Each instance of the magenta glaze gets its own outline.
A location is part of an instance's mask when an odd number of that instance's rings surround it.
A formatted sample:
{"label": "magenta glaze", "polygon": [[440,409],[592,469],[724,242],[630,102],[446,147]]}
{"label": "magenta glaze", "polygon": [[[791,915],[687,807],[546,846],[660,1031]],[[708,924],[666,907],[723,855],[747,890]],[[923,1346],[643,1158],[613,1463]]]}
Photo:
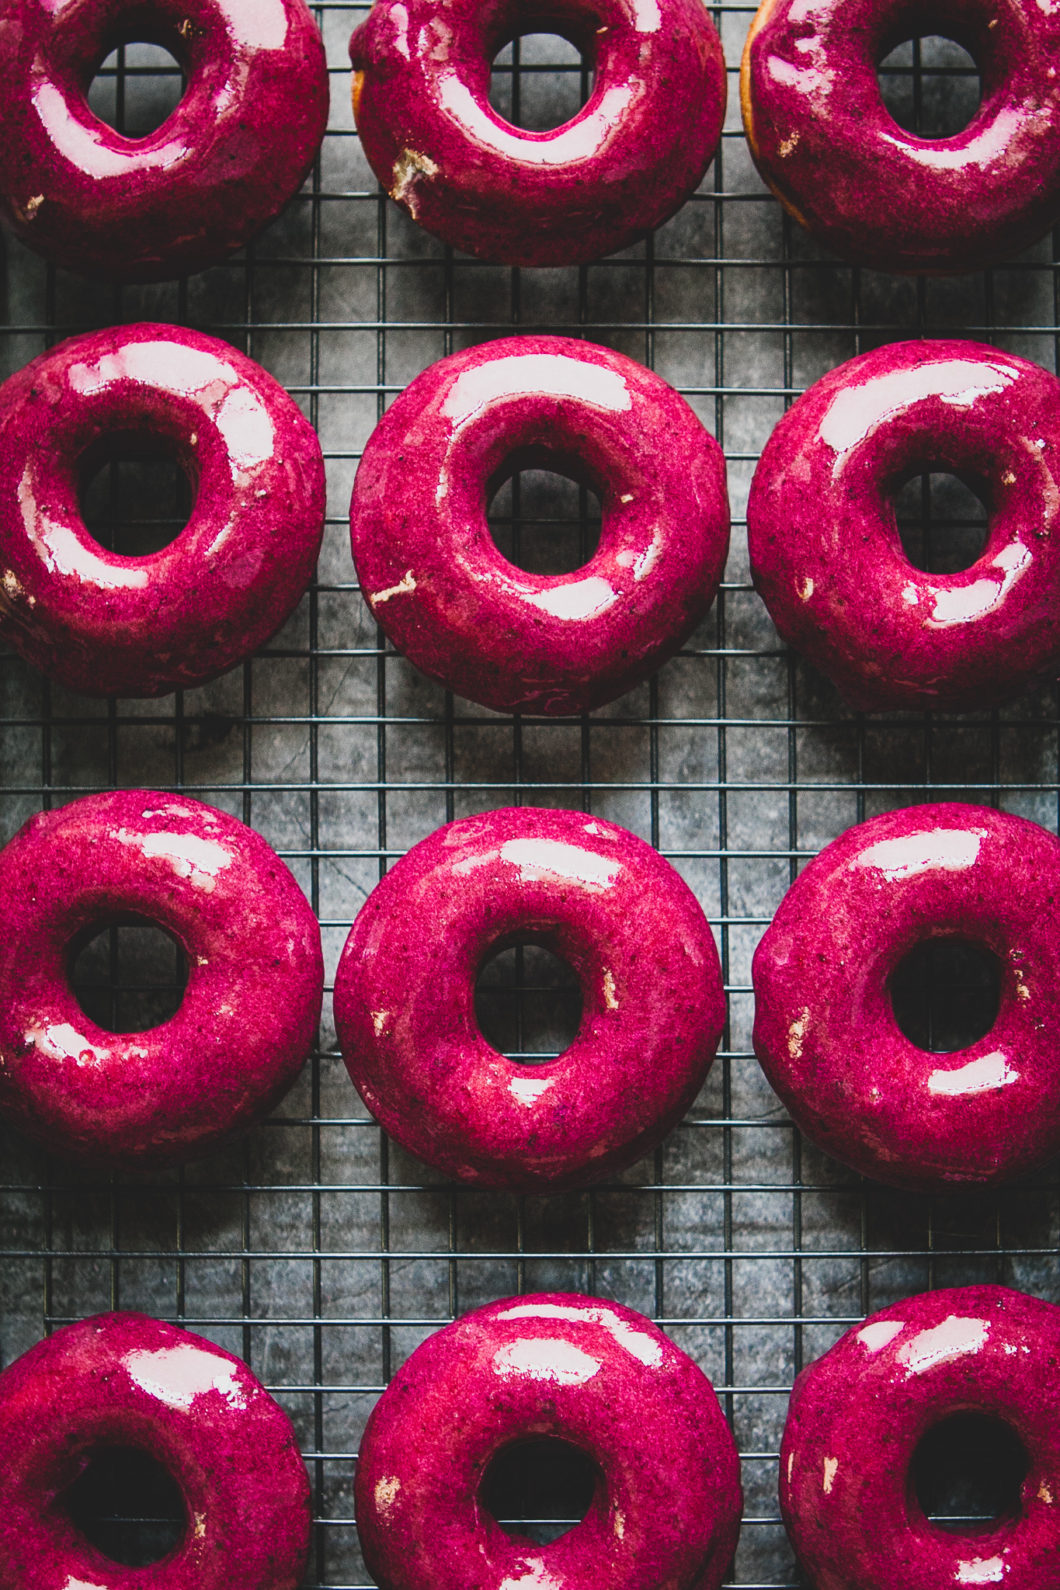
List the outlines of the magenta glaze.
{"label": "magenta glaze", "polygon": [[[446,1174],[487,1186],[545,1190],[582,1185],[630,1163],[657,1144],[693,1101],[713,1060],[726,1015],[718,954],[702,909],[677,872],[646,843],[614,824],[581,813],[537,808],[504,809],[450,823],[413,847],[373,890],[352,928],[337,971],[334,1002],[339,1040],[350,1075],[369,1109],[395,1139]],[[529,941],[543,944],[571,965],[582,986],[583,1012],[579,1033],[559,1058],[533,1067],[508,1060],[486,1043],[474,1016],[474,987],[482,963],[508,944]]]}
{"label": "magenta glaze", "polygon": [[[842,364],[803,394],[778,424],[757,465],[747,508],[752,577],[783,639],[811,659],[858,709],[931,708],[972,711],[1001,701],[1060,670],[1060,381],[1037,366],[992,347],[957,340],[886,346]],[[971,473],[983,480],[990,496],[987,544],[975,564],[953,575],[925,573],[906,559],[896,525],[893,498],[901,482],[927,468]]]}
{"label": "magenta glaze", "polygon": [[[113,1312],[66,1326],[27,1352],[0,1375],[0,1581],[6,1590],[294,1590],[302,1582],[310,1535],[309,1484],[290,1421],[242,1361],[196,1335],[144,1315]],[[140,1448],[165,1468],[184,1494],[187,1530],[175,1552],[148,1568],[128,1568],[101,1554],[78,1530],[67,1513],[65,1494],[100,1448]]]}
{"label": "magenta glaze", "polygon": [[[729,516],[723,453],[684,400],[661,378],[621,354],[572,339],[536,336],[487,343],[445,358],[419,375],[389,409],[368,442],[357,474],[351,507],[352,549],[365,600],[393,643],[426,674],[471,699],[500,711],[581,712],[608,702],[637,684],[672,655],[707,611],[718,589],[728,548]],[[550,468],[595,487],[602,503],[602,531],[597,553],[581,569],[559,577],[530,574],[504,559],[490,535],[486,511],[491,490],[520,468]]]}
{"label": "magenta glaze", "polygon": [[[153,696],[205,682],[247,657],[275,632],[296,606],[313,573],[323,531],[325,492],[323,461],[317,436],[292,399],[266,371],[227,344],[190,330],[142,323],[76,336],[34,360],[0,387],[0,635],[27,660],[70,689],[94,695]],[[79,478],[95,459],[106,459],[122,441],[136,446],[169,448],[197,488],[189,524],[170,545],[149,556],[127,557],[105,550],[87,531],[79,506]]]}
{"label": "magenta glaze", "polygon": [[[1060,1307],[1000,1286],[973,1286],[918,1295],[894,1305],[847,1332],[827,1354],[802,1372],[794,1386],[780,1454],[780,1503],[792,1544],[815,1590],[950,1590],[1002,1586],[1007,1590],[1054,1590],[1060,1553],[1060,1430],[1056,1415],[1060,1345]],[[918,1504],[910,1473],[917,1444],[930,1428],[951,1416],[972,1411],[1001,1420],[1016,1432],[1030,1459],[1018,1514],[966,1532],[950,1532],[930,1522]]]}
{"label": "magenta glaze", "polygon": [[[763,0],[747,40],[740,77],[745,132],[758,170],[781,202],[826,248],[857,263],[903,272],[957,273],[974,270],[1012,256],[1045,234],[1060,218],[1060,83],[1055,64],[1060,54],[1060,11],[1045,0],[843,0]],[[875,67],[900,41],[937,32],[962,44],[980,67],[981,106],[967,127],[950,138],[925,139],[898,126],[882,102]]]}
{"label": "magenta glaze", "polygon": [[[319,929],[314,915],[288,868],[261,837],[232,817],[183,796],[138,791],[89,796],[31,819],[0,853],[0,1113],[49,1149],[111,1167],[152,1165],[200,1155],[265,1114],[291,1085],[310,1050],[321,1006],[323,974]],[[183,1003],[171,1020],[147,1031],[116,1035],[101,1029],[82,1012],[69,983],[69,959],[86,935],[131,917],[160,925],[185,949],[190,969]]]}
{"label": "magenta glaze", "polygon": [[[1060,895],[1060,841],[1030,821],[977,806],[936,803],[888,813],[851,828],[811,861],[788,892],[754,956],[755,1050],[768,1078],[801,1129],[827,1151],[864,1174],[895,1185],[927,1190],[954,1184],[996,1184],[1047,1160],[1060,1149],[1060,1076],[1056,1064],[1060,1017],[1060,941],[1055,924]],[[995,1026],[975,1044],[951,1054],[922,1051],[902,1034],[893,1015],[887,980],[903,958],[919,941],[955,936],[987,947],[1001,962],[1001,1003]]]}
{"label": "magenta glaze", "polygon": [[[471,254],[510,265],[563,265],[593,260],[631,244],[670,217],[699,185],[720,139],[726,101],[726,75],[720,41],[701,0],[445,0],[378,0],[351,38],[354,113],[365,154],[384,188],[426,231]],[[491,65],[496,53],[516,36],[537,31],[558,33],[576,47],[595,72],[591,97],[578,115],[554,130],[533,133],[503,120],[489,104]]]}
{"label": "magenta glaze", "polygon": [[[718,1590],[736,1548],[742,1504],[737,1450],[710,1383],[696,1365],[645,1317],[627,1308],[587,1296],[550,1294],[511,1298],[479,1309],[434,1334],[406,1361],[373,1411],[362,1442],[356,1478],[356,1518],[366,1563],[382,1590],[615,1590]],[[479,1495],[491,1458],[512,1442],[541,1437],[560,1438],[589,1455],[600,1473],[585,1520],[547,1546],[502,1532]]]}
{"label": "magenta glaze", "polygon": [[[167,279],[217,263],[261,229],[299,188],[315,157],[327,122],[328,84],[322,40],[303,0],[5,0],[0,17],[0,57],[4,62],[4,92],[0,100],[0,210],[22,240],[39,253],[78,273],[132,281]],[[125,138],[94,116],[85,97],[98,67],[116,45],[138,39],[166,47],[184,68],[188,87],[177,109],[145,139]]]}

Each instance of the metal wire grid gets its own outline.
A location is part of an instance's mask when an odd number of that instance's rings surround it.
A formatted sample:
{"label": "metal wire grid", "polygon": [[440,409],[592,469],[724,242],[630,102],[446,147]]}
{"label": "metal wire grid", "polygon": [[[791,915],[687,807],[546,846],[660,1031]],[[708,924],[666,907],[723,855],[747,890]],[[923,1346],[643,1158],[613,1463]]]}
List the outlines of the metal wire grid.
{"label": "metal wire grid", "polygon": [[[304,196],[237,261],[178,284],[120,291],[77,282],[8,245],[5,372],[71,331],[144,317],[194,324],[239,343],[284,381],[319,429],[329,469],[329,520],[318,580],[297,614],[260,656],[215,684],[159,702],[91,702],[67,695],[10,657],[1,658],[3,838],[33,812],[103,786],[181,788],[240,816],[266,835],[295,870],[321,919],[330,976],[348,926],[373,881],[412,843],[454,816],[507,803],[578,805],[627,824],[667,854],[700,895],[720,942],[731,1016],[719,1060],[691,1115],[650,1158],[600,1189],[561,1197],[520,1199],[447,1186],[385,1139],[360,1107],[338,1059],[329,1006],[314,1061],[276,1116],[228,1152],[145,1183],[82,1174],[5,1134],[0,1205],[0,1346],[5,1363],[59,1324],[106,1307],[141,1308],[197,1330],[243,1355],[294,1418],[313,1482],[315,1519],[310,1590],[365,1585],[351,1511],[357,1440],[370,1407],[404,1355],[441,1322],[498,1295],[544,1288],[600,1292],[651,1314],[712,1376],[741,1446],[748,1512],[731,1582],[748,1590],[788,1590],[797,1580],[775,1503],[777,1451],[792,1376],[863,1314],[922,1287],[997,1279],[1056,1300],[1060,1184],[1044,1175],[998,1195],[925,1200],[863,1184],[799,1140],[750,1054],[750,952],[801,863],[848,824],[884,809],[939,796],[998,805],[1058,825],[1058,700],[1044,691],[996,714],[856,716],[781,647],[747,579],[743,511],[750,474],[770,427],[796,392],[845,356],[904,335],[978,336],[1056,367],[1059,279],[1054,250],[1043,244],[1006,269],[952,281],[896,281],[824,259],[765,194],[746,157],[732,91],[726,137],[702,191],[654,239],[616,259],[572,270],[513,272],[457,257],[421,234],[381,197],[358,149],[347,102],[346,38],[365,8],[351,0],[315,4],[334,74],[332,126]],[[587,720],[503,719],[424,682],[386,647],[361,605],[345,545],[345,506],[358,454],[378,414],[419,368],[465,343],[529,329],[566,331],[630,351],[678,385],[726,448],[734,509],[734,555],[715,609],[687,647],[651,682]],[[713,9],[733,76],[753,6],[722,3]],[[898,66],[918,104],[931,85],[918,48]],[[515,94],[541,76],[525,47],[511,62]],[[131,50],[115,65],[118,101],[139,75]]]}

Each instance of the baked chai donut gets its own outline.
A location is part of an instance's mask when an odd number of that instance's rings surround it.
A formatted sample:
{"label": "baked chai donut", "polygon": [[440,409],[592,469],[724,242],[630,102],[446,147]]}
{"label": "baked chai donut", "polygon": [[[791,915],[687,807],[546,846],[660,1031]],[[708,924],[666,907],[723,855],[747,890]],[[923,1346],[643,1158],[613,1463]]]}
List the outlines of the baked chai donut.
{"label": "baked chai donut", "polygon": [[[1060,1078],[1055,1060],[1060,1033],[1060,942],[1053,930],[1060,889],[1060,841],[1033,822],[987,808],[950,803],[924,805],[881,815],[848,830],[811,861],[786,894],[753,959],[754,1047],[766,1075],[800,1128],[823,1149],[867,1176],[902,1187],[928,1190],[963,1184],[997,1184],[1042,1163],[1060,1151]],[[971,1046],[945,1054],[922,1050],[901,1032],[891,1005],[890,978],[914,945],[955,938],[990,952],[1000,965],[1000,1003],[994,1026]]]}
{"label": "baked chai donut", "polygon": [[[4,60],[4,92],[0,100],[0,210],[22,241],[50,260],[78,273],[127,281],[168,279],[217,263],[259,231],[301,187],[323,137],[328,113],[328,82],[322,39],[303,0],[61,0],[5,0],[0,26],[0,52]],[[88,104],[87,93],[100,64],[116,46],[137,40],[168,48],[183,70],[186,86],[179,105],[156,130],[141,138],[125,137],[98,118]]]}
{"label": "baked chai donut", "polygon": [[[0,1114],[50,1150],[110,1167],[131,1167],[178,1161],[204,1153],[266,1113],[294,1081],[312,1045],[322,1000],[323,966],[317,920],[292,874],[266,842],[238,820],[181,795],[137,791],[93,795],[31,818],[0,853]],[[145,1031],[114,1035],[82,1012],[69,980],[76,950],[106,926],[131,920],[163,928],[185,952],[189,978],[181,1006],[171,1020]]]}
{"label": "baked chai donut", "polygon": [[[923,1294],[898,1302],[847,1332],[831,1350],[801,1373],[794,1386],[780,1454],[780,1504],[795,1553],[816,1590],[966,1590],[971,1586],[1003,1586],[1005,1590],[1043,1590],[1055,1584],[1060,1550],[1060,1426],[1056,1418],[1060,1348],[1060,1307],[1000,1286],[972,1286]],[[932,1522],[921,1509],[911,1473],[917,1448],[925,1434],[952,1416],[975,1413],[1007,1427],[1023,1447],[1027,1465],[1015,1514],[955,1531]]]}
{"label": "baked chai donut", "polygon": [[[448,1175],[486,1186],[545,1191],[581,1185],[629,1164],[658,1143],[694,1100],[713,1059],[726,1015],[718,953],[700,905],[676,871],[644,841],[612,823],[579,812],[514,807],[462,819],[441,828],[402,857],[370,894],[350,932],[337,972],[333,1005],[340,1045],[352,1079],[370,1111],[399,1143]],[[475,1019],[475,982],[483,963],[512,943],[540,943],[567,962],[580,979],[584,1009],[578,1034],[559,1058],[532,1067],[508,1059],[488,1044]]]}
{"label": "baked chai donut", "polygon": [[[365,601],[393,644],[423,672],[470,699],[500,711],[574,714],[605,704],[640,682],[672,655],[707,611],[716,593],[728,551],[729,515],[723,453],[685,401],[663,379],[619,353],[566,338],[531,336],[491,342],[447,357],[420,374],[390,407],[367,444],[357,473],[351,505],[352,550]],[[549,577],[521,570],[502,555],[492,538],[486,512],[491,493],[514,473],[527,468],[551,469],[594,488],[602,501],[602,532],[595,556],[573,573]]]}
{"label": "baked chai donut", "polygon": [[[721,44],[702,0],[448,0],[443,9],[432,0],[378,0],[351,38],[354,113],[365,155],[386,191],[428,232],[469,253],[508,265],[552,266],[587,262],[630,245],[674,214],[699,185],[720,139],[726,103],[726,76]],[[550,131],[531,132],[500,117],[489,102],[491,62],[513,38],[537,31],[559,34],[577,48],[594,73],[589,102],[570,120]]]}
{"label": "baked chai donut", "polygon": [[[780,421],[764,449],[747,502],[752,577],[782,637],[831,679],[852,705],[863,710],[926,708],[961,711],[993,706],[1060,670],[1060,381],[1036,365],[987,345],[956,341],[924,341],[885,346],[844,363],[809,387]],[[892,500],[903,481],[932,468],[972,476],[985,487],[989,517],[986,545],[970,568],[940,575],[915,568],[904,555]]]}
{"label": "baked chai donut", "polygon": [[[737,1450],[712,1388],[702,1371],[645,1317],[617,1304],[581,1295],[546,1294],[511,1298],[476,1310],[428,1338],[402,1366],[372,1413],[362,1440],[356,1478],[356,1518],[366,1564],[382,1590],[503,1590],[507,1586],[548,1586],[550,1590],[639,1590],[718,1590],[736,1548],[742,1504]],[[528,1438],[561,1440],[585,1454],[597,1470],[594,1496],[582,1521],[549,1545],[505,1533],[489,1512],[482,1486],[494,1457]]]}
{"label": "baked chai donut", "polygon": [[[928,7],[913,0],[762,0],[746,43],[741,71],[741,102],[748,143],[759,172],[786,209],[828,249],[854,262],[892,271],[949,274],[972,271],[1007,258],[1033,243],[1060,220],[1060,83],[1055,66],[1060,50],[1060,12],[1038,0],[943,0]],[[968,126],[948,138],[926,139],[899,126],[883,103],[875,69],[900,42],[938,30],[964,47],[977,63],[982,85],[981,104]]]}
{"label": "baked chai donut", "polygon": [[[154,696],[205,682],[246,658],[275,632],[296,606],[313,574],[323,532],[325,488],[322,454],[315,432],[288,394],[266,371],[226,343],[174,326],[139,324],[80,334],[37,358],[0,387],[0,636],[28,661],[69,689],[95,695]],[[195,486],[190,521],[170,544],[147,556],[128,557],[105,549],[87,530],[78,498],[82,480],[123,446],[127,453],[170,454]]]}
{"label": "baked chai donut", "polygon": [[[111,1313],[66,1326],[32,1348],[0,1374],[0,1435],[6,1456],[0,1474],[0,1582],[8,1590],[293,1590],[302,1583],[310,1536],[309,1483],[290,1420],[244,1364],[208,1340],[161,1321],[135,1313]],[[149,1567],[129,1568],[108,1558],[79,1531],[68,1510],[68,1493],[98,1455],[114,1448],[139,1450],[164,1468],[181,1492],[186,1515],[183,1536],[175,1550]]]}

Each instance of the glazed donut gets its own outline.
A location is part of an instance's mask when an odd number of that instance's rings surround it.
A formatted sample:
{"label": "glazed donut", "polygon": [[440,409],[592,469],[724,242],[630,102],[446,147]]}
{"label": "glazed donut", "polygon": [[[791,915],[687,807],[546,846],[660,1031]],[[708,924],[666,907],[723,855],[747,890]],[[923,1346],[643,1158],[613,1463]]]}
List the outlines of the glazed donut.
{"label": "glazed donut", "polygon": [[[675,213],[700,183],[721,137],[727,89],[721,43],[701,0],[448,0],[443,13],[433,0],[378,0],[351,38],[354,116],[366,157],[385,189],[426,231],[469,253],[508,265],[564,265],[594,260],[635,242]],[[540,29],[566,38],[592,66],[595,82],[589,102],[570,120],[549,132],[530,132],[501,118],[488,102],[492,59],[514,37]]]}
{"label": "glazed donut", "polygon": [[[1041,1590],[1055,1583],[1060,1546],[1060,1432],[1055,1415],[1060,1337],[1060,1307],[1000,1286],[974,1286],[923,1294],[895,1304],[847,1332],[826,1355],[803,1371],[794,1385],[780,1456],[780,1501],[784,1520],[799,1560],[816,1590],[968,1590],[969,1586],[1004,1586],[1006,1590]],[[910,1473],[917,1445],[928,1430],[952,1415],[974,1411],[1004,1422],[1020,1440],[1029,1459],[1017,1516],[955,1533],[933,1524],[920,1509]]]}
{"label": "glazed donut", "polygon": [[[356,477],[351,507],[352,550],[364,597],[388,637],[420,670],[462,695],[499,711],[580,712],[610,701],[642,680],[671,656],[707,611],[719,586],[728,548],[729,520],[723,453],[683,399],[659,377],[619,353],[564,338],[533,336],[496,341],[448,356],[419,375],[389,409],[367,444]],[[485,512],[492,489],[523,468],[552,468],[598,490],[604,516],[598,551],[573,574],[546,577],[521,570],[502,556],[491,537]]]}
{"label": "glazed donut", "polygon": [[[312,1045],[322,1000],[323,966],[317,920],[291,873],[263,838],[232,817],[183,796],[141,791],[92,795],[30,819],[0,854],[0,1114],[49,1149],[113,1168],[172,1162],[202,1154],[266,1113],[294,1081]],[[172,1019],[150,1030],[117,1035],[102,1029],[81,1012],[68,973],[78,947],[105,926],[130,920],[161,926],[186,952],[190,975],[182,1004]]]}
{"label": "glazed donut", "polygon": [[[0,1480],[0,1580],[6,1590],[186,1590],[295,1590],[301,1583],[310,1544],[309,1482],[290,1421],[242,1361],[195,1334],[136,1313],[111,1313],[66,1326],[27,1352],[0,1375],[0,1434],[5,1454]],[[99,1452],[114,1448],[141,1449],[165,1468],[182,1492],[187,1524],[178,1549],[150,1567],[130,1569],[105,1557],[76,1527],[66,1508],[67,1493]]]}
{"label": "glazed donut", "polygon": [[[323,461],[317,436],[291,398],[263,369],[224,342],[176,327],[143,324],[78,335],[39,357],[0,387],[0,635],[28,661],[70,689],[96,695],[152,696],[203,683],[251,655],[292,613],[312,576],[323,532],[325,490]],[[130,449],[169,448],[197,488],[190,522],[171,544],[148,556],[127,557],[105,550],[85,527],[79,504],[79,481],[123,439]]]}
{"label": "glazed donut", "polygon": [[[1009,257],[1042,237],[1060,218],[1060,83],[1054,66],[1060,47],[1060,13],[1035,0],[934,0],[831,0],[762,0],[746,43],[741,72],[741,98],[746,136],[758,171],[786,209],[828,249],[853,262],[899,272],[957,273],[975,270]],[[900,127],[882,102],[876,67],[898,43],[936,31],[960,43],[976,61],[982,81],[982,103],[969,125],[951,137],[927,140]]]}
{"label": "glazed donut", "polygon": [[[0,211],[24,243],[69,270],[127,281],[168,279],[216,264],[258,232],[297,191],[312,165],[328,120],[328,82],[322,40],[303,0],[51,0],[5,0],[0,26],[5,91],[0,102]],[[161,126],[144,138],[125,138],[94,115],[86,98],[98,66],[117,45],[136,40],[162,45],[179,61],[187,82],[182,101]]]}
{"label": "glazed donut", "polygon": [[[451,822],[412,848],[373,889],[350,932],[337,972],[333,1005],[340,1045],[352,1079],[370,1111],[399,1143],[450,1176],[487,1186],[550,1190],[581,1185],[631,1163],[658,1143],[694,1100],[713,1059],[726,1014],[720,967],[711,931],[696,900],[676,871],[643,841],[614,824],[577,812],[519,807]],[[578,1035],[559,1058],[531,1068],[501,1056],[481,1035],[474,1012],[475,980],[485,961],[508,944],[539,942],[569,962],[582,983],[583,1013]]]}
{"label": "glazed donut", "polygon": [[[742,1501],[737,1450],[712,1388],[700,1369],[645,1317],[619,1305],[580,1295],[544,1294],[494,1302],[441,1329],[418,1347],[398,1372],[369,1419],[361,1447],[355,1490],[357,1523],[366,1564],[382,1590],[504,1590],[504,1586],[547,1586],[552,1590],[640,1590],[649,1585],[675,1590],[718,1590],[738,1542]],[[582,1522],[548,1546],[506,1534],[489,1515],[480,1493],[490,1462],[499,1452],[527,1437],[560,1438],[588,1455],[598,1471],[594,1497]]]}
{"label": "glazed donut", "polygon": [[[781,636],[829,677],[853,706],[865,710],[923,707],[960,711],[990,706],[1043,679],[1056,677],[1060,660],[1060,382],[1039,367],[992,347],[958,341],[898,343],[855,358],[825,376],[800,397],[775,428],[756,470],[747,507],[752,576]],[[930,468],[972,473],[988,486],[990,519],[986,546],[977,561],[960,573],[938,575],[915,569],[902,551],[891,497],[905,479]]]}
{"label": "glazed donut", "polygon": [[[1050,1159],[1060,1148],[1060,1078],[1056,1067],[1060,942],[1053,928],[1060,891],[1060,841],[1032,822],[987,808],[937,803],[880,815],[847,831],[809,863],[787,894],[756,952],[752,970],[755,998],[754,1048],[767,1077],[802,1131],[828,1152],[867,1176],[899,1186],[928,1190],[955,1184],[996,1184]],[[889,979],[903,958],[921,941],[953,937],[982,946],[1000,961],[1000,1006],[995,1024],[979,1041],[954,1053],[933,1053],[919,1048],[899,1030],[891,1005]]]}

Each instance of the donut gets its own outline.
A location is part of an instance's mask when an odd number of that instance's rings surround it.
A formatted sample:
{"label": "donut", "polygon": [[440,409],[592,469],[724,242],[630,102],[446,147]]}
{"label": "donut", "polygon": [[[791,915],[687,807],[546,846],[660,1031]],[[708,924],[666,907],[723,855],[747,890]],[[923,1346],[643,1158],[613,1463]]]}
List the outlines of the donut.
{"label": "donut", "polygon": [[[863,1174],[897,1186],[927,1190],[958,1184],[998,1184],[1046,1161],[1060,1150],[1060,1081],[1055,1063],[1060,1012],[1060,943],[1053,924],[1060,899],[1060,840],[1030,821],[986,808],[943,802],[887,813],[849,829],[811,861],[788,891],[753,957],[754,1047],[765,1074],[800,1128],[820,1147]],[[904,957],[920,942],[950,938],[973,943],[998,958],[1001,997],[995,1025],[973,1045],[950,1053],[926,1052],[901,1033],[891,1006],[890,979]]]}
{"label": "donut", "polygon": [[[572,339],[536,336],[500,340],[450,355],[420,374],[391,406],[367,443],[355,480],[351,508],[352,551],[365,600],[388,637],[421,671],[470,699],[503,712],[577,713],[606,703],[634,686],[671,656],[708,610],[720,583],[728,547],[729,517],[723,453],[683,399],[658,376],[620,354]],[[596,489],[602,502],[602,533],[596,554],[576,572],[555,577],[528,573],[506,560],[492,540],[485,512],[493,489],[526,467],[551,469]]]}
{"label": "donut", "polygon": [[[749,32],[741,66],[741,104],[749,148],[761,176],[787,210],[828,250],[852,262],[890,271],[947,274],[974,271],[1007,258],[1031,245],[1060,220],[1060,83],[1054,66],[1060,47],[1060,13],[1038,0],[949,0],[928,9],[913,0],[763,0]],[[897,44],[936,29],[963,46],[977,63],[982,83],[982,103],[967,127],[948,138],[926,139],[901,127],[882,103],[876,67]]]}
{"label": "donut", "polygon": [[[961,341],[931,341],[885,346],[843,364],[813,384],[781,419],[764,450],[753,479],[747,514],[752,576],[781,636],[830,678],[853,707],[864,710],[927,708],[974,711],[1004,700],[1060,670],[1060,382],[1039,367],[993,347]],[[935,574],[914,568],[901,548],[892,497],[904,480],[932,468],[974,475],[986,486],[990,514],[986,546],[973,565],[956,574]]]}
{"label": "donut", "polygon": [[[447,0],[443,14],[433,0],[378,0],[350,38],[354,116],[366,158],[386,191],[426,231],[461,250],[506,265],[552,266],[586,262],[629,246],[673,215],[698,186],[719,144],[728,92],[721,44],[702,0]],[[551,131],[531,132],[502,119],[489,103],[492,59],[513,38],[536,31],[556,32],[574,46],[593,70],[590,100],[572,119]]]}
{"label": "donut", "polygon": [[[21,241],[48,259],[80,274],[130,281],[166,280],[216,264],[255,235],[299,189],[315,158],[328,120],[328,82],[322,39],[303,0],[62,0],[5,0],[0,26],[5,91],[0,101],[0,211]],[[157,129],[144,138],[126,138],[99,119],[88,106],[87,93],[100,64],[117,45],[140,40],[166,47],[181,65],[187,84],[179,105]]]}
{"label": "donut", "polygon": [[[794,1385],[780,1453],[780,1504],[795,1552],[815,1590],[966,1590],[971,1586],[1004,1586],[1006,1590],[1042,1590],[1055,1583],[1060,1547],[1060,1432],[1055,1415],[1060,1337],[1060,1307],[1006,1288],[982,1285],[931,1292],[900,1301],[847,1332],[823,1357],[803,1370]],[[971,1412],[999,1421],[1018,1437],[1028,1461],[1017,1515],[953,1533],[931,1522],[919,1506],[911,1474],[916,1449],[924,1434],[952,1415]]]}
{"label": "donut", "polygon": [[[174,327],[140,323],[76,336],[37,358],[0,387],[0,636],[32,664],[69,689],[93,695],[153,696],[203,683],[243,660],[271,636],[295,608],[312,576],[323,532],[325,491],[322,455],[316,434],[288,394],[259,366],[222,341]],[[129,451],[170,451],[196,488],[189,523],[171,544],[148,556],[127,557],[105,550],[87,529],[79,505],[79,482],[123,442]]]}
{"label": "donut", "polygon": [[[356,1519],[366,1564],[382,1590],[504,1590],[504,1586],[545,1586],[553,1590],[642,1590],[718,1590],[737,1544],[742,1503],[737,1450],[710,1383],[694,1362],[642,1315],[614,1303],[579,1295],[543,1294],[500,1300],[465,1316],[429,1337],[402,1366],[371,1414],[361,1445],[355,1485]],[[491,1459],[528,1437],[561,1439],[588,1456],[597,1471],[593,1499],[582,1522],[548,1546],[505,1533],[490,1515],[480,1493]]]}
{"label": "donut", "polygon": [[[0,1580],[6,1590],[195,1590],[295,1590],[302,1582],[310,1536],[309,1483],[290,1420],[243,1363],[208,1340],[159,1320],[135,1313],[110,1313],[65,1326],[27,1352],[0,1375],[0,1434],[6,1454],[0,1475]],[[99,1454],[113,1448],[138,1449],[162,1465],[181,1491],[187,1516],[182,1540],[175,1551],[150,1567],[129,1569],[106,1557],[79,1531],[68,1510],[68,1492]]]}
{"label": "donut", "polygon": [[[266,842],[238,820],[184,796],[140,791],[94,794],[31,818],[0,853],[0,1115],[50,1150],[112,1168],[158,1165],[201,1155],[266,1113],[291,1085],[311,1049],[322,1001],[323,967],[317,920],[289,870]],[[108,925],[131,921],[152,923],[167,932],[185,952],[190,973],[182,1004],[171,1020],[149,1030],[118,1035],[104,1030],[81,1011],[69,980],[76,949]]]}
{"label": "donut", "polygon": [[[629,1164],[655,1146],[692,1103],[711,1065],[726,1015],[718,952],[700,906],[677,872],[645,842],[616,825],[582,813],[540,808],[511,808],[457,820],[415,845],[374,888],[350,931],[335,978],[334,1011],[340,1046],[352,1080],[373,1116],[406,1148],[448,1175],[485,1186],[551,1190],[582,1185]],[[571,965],[582,986],[583,1012],[578,1035],[557,1059],[531,1067],[505,1058],[488,1043],[475,1021],[475,978],[486,960],[513,943],[541,943]]]}

